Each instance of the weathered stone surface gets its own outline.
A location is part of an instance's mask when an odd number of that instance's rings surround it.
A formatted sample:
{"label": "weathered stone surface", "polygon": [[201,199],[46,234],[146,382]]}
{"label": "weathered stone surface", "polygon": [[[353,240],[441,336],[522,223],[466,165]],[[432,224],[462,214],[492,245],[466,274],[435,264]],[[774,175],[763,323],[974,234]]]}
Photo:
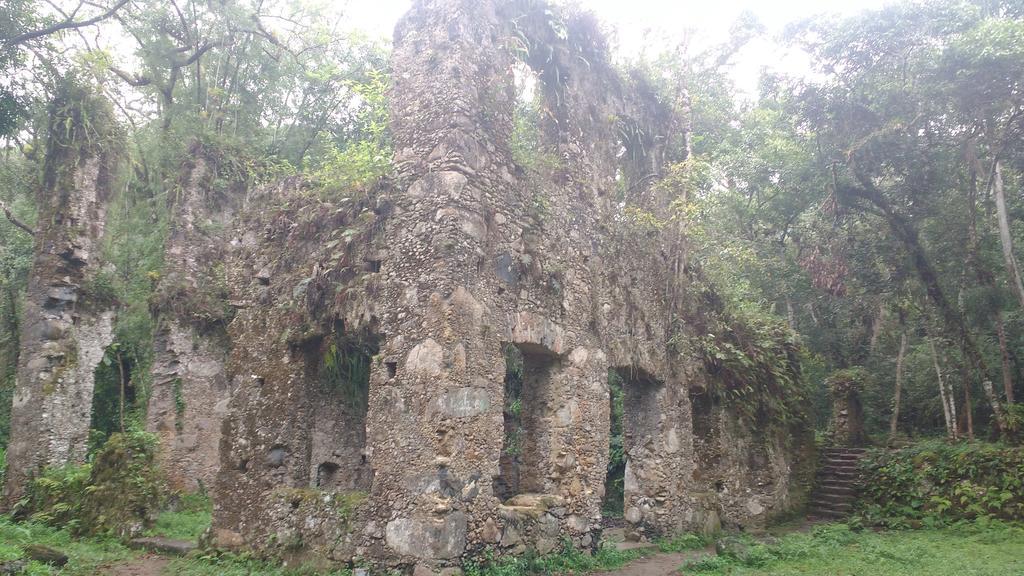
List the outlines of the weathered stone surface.
{"label": "weathered stone surface", "polygon": [[[20,351],[11,415],[11,436],[7,451],[6,481],[1,503],[7,509],[21,498],[27,480],[45,467],[83,462],[86,452],[94,383],[94,372],[113,336],[114,315],[109,304],[88,291],[100,268],[94,254],[98,253],[106,222],[106,203],[111,194],[122,146],[108,102],[84,89],[66,84],[51,107],[49,134],[43,180],[38,195],[39,212],[32,266],[29,275],[19,341]],[[82,125],[81,118],[89,118],[89,126]]]}
{"label": "weathered stone surface", "polygon": [[467,519],[463,513],[454,513],[442,519],[427,519],[399,518],[388,522],[385,531],[387,545],[399,554],[419,558],[448,559],[459,557],[464,550],[466,543]]}
{"label": "weathered stone surface", "polygon": [[[705,367],[672,344],[692,335],[684,318],[702,303],[689,291],[693,273],[677,261],[684,244],[671,226],[652,230],[630,224],[625,205],[667,220],[669,201],[650,185],[662,171],[672,114],[644,85],[615,71],[592,20],[565,13],[568,40],[552,31],[547,8],[530,4],[467,0],[419,0],[396,29],[392,101],[395,175],[356,204],[321,207],[304,197],[296,180],[258,191],[235,225],[229,277],[238,312],[228,329],[232,347],[226,373],[233,387],[221,438],[213,532],[236,534],[249,546],[266,549],[301,540],[303,549],[343,561],[358,558],[420,572],[455,566],[467,551],[498,542],[503,551],[552,550],[564,538],[588,546],[598,533],[607,472],[610,418],[608,372],[616,371],[624,386],[625,513],[631,537],[647,539],[660,533],[760,523],[800,502],[799,450],[810,441],[800,429],[758,434],[708,398]],[[368,357],[369,385],[364,411],[353,409],[318,385],[323,356],[338,336],[379,344]],[[558,158],[555,167],[527,170],[512,157],[513,114],[517,104],[514,73],[535,74],[547,114],[541,119],[542,146]],[[518,428],[507,430],[506,351],[510,346],[522,357]],[[353,514],[332,514],[316,501],[359,491],[369,495]],[[518,60],[506,47],[522,35],[552,51]],[[622,125],[632,126],[645,142],[623,142]],[[518,439],[514,456],[506,447],[511,434]]]}
{"label": "weathered stone surface", "polygon": [[67,555],[60,551],[43,545],[34,544],[24,547],[25,555],[28,559],[53,566],[60,567],[66,565],[69,559]]}
{"label": "weathered stone surface", "polygon": [[237,211],[245,187],[234,184],[214,193],[213,184],[219,177],[216,160],[210,157],[211,152],[198,142],[191,146],[189,159],[183,167],[176,194],[170,195],[170,232],[165,245],[164,268],[157,290],[153,311],[158,317],[158,329],[154,337],[153,382],[147,409],[147,429],[160,439],[159,460],[173,489],[213,491],[218,466],[221,427],[231,390],[225,371],[229,350],[229,342],[225,332],[229,309],[223,274],[229,242],[226,232]]}

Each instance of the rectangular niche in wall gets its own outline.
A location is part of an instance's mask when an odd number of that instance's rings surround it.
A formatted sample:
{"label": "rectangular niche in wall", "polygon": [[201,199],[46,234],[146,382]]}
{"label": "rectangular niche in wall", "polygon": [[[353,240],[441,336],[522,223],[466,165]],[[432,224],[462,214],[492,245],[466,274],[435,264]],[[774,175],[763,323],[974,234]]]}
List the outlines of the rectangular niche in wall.
{"label": "rectangular niche in wall", "polygon": [[543,492],[549,455],[547,448],[550,444],[553,423],[551,403],[549,399],[552,375],[557,372],[560,362],[558,356],[542,346],[523,344],[506,344],[503,348],[506,369],[503,414],[503,441],[499,464],[499,475],[493,479],[494,495],[503,501],[518,494]]}
{"label": "rectangular niche in wall", "polygon": [[690,389],[689,395],[691,407],[691,418],[694,450],[701,479],[719,489],[722,485],[722,479],[715,477],[715,471],[721,468],[719,460],[720,455],[716,447],[718,440],[718,425],[715,418],[715,403],[710,391],[704,388],[695,387]]}
{"label": "rectangular niche in wall", "polygon": [[372,471],[365,455],[366,431],[370,375],[372,359],[379,351],[380,337],[370,333],[347,334],[339,327],[332,336],[322,342],[315,357],[308,360],[309,379],[315,384],[311,394],[310,412],[312,419],[310,428],[311,458],[310,482],[314,487],[327,492],[369,490],[372,479]]}
{"label": "rectangular niche in wall", "polygon": [[621,517],[626,501],[625,479],[627,467],[643,466],[648,458],[654,457],[650,450],[656,446],[652,439],[657,437],[661,409],[658,396],[663,385],[652,376],[638,367],[613,367],[609,371],[609,400],[610,404],[609,437],[609,462],[605,486],[605,496],[602,506],[602,513],[607,517]]}

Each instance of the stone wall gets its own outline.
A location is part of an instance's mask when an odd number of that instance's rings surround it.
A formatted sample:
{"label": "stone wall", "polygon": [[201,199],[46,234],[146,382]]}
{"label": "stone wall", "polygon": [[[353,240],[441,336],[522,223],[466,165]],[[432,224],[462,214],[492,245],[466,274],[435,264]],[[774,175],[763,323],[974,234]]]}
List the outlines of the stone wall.
{"label": "stone wall", "polygon": [[[610,369],[622,375],[625,395],[625,516],[635,537],[729,525],[753,526],[800,504],[807,434],[799,429],[766,434],[745,428],[726,408],[698,400],[709,378],[702,364],[673,343],[694,335],[685,318],[700,304],[689,286],[696,272],[679,263],[682,243],[675,228],[646,224],[636,213],[665,221],[669,204],[656,183],[678,121],[640,79],[623,77],[610,66],[605,42],[592,19],[525,2],[420,0],[399,25],[395,35],[391,128],[395,145],[394,178],[356,201],[326,207],[295,181],[264,193],[288,208],[255,202],[235,230],[237,248],[229,274],[239,311],[229,330],[233,346],[228,371],[235,389],[223,430],[212,543],[305,552],[343,561],[359,559],[398,567],[441,570],[489,547],[506,554],[530,547],[550,552],[563,538],[587,547],[599,536],[608,458]],[[320,372],[330,343],[340,337],[373,342],[365,420],[322,389]],[[535,79],[542,103],[539,149],[553,160],[527,167],[513,155],[518,76]],[[507,464],[506,349],[511,345],[522,355],[522,390],[516,419],[521,446],[515,467]],[[341,499],[354,504],[342,510],[316,505]],[[323,483],[325,461],[334,477],[349,481]],[[365,437],[350,431],[365,425]]]}
{"label": "stone wall", "polygon": [[227,281],[225,268],[230,237],[228,233],[245,190],[235,185],[216,192],[213,184],[217,176],[217,159],[199,143],[194,143],[178,183],[168,196],[170,211],[170,230],[165,246],[164,266],[152,311],[158,320],[154,339],[154,355],[152,388],[147,407],[147,429],[158,436],[161,448],[158,459],[173,489],[188,491],[213,489],[218,466],[221,423],[226,413],[230,389],[225,370],[230,344],[225,330],[232,313],[226,301]]}
{"label": "stone wall", "polygon": [[63,87],[51,105],[43,181],[37,193],[39,213],[33,261],[25,299],[16,384],[11,413],[11,436],[7,451],[6,481],[2,501],[6,509],[19,500],[29,479],[45,467],[81,462],[85,459],[93,396],[94,372],[113,336],[114,308],[93,282],[99,269],[97,260],[106,220],[106,203],[112,191],[119,156],[123,153],[119,131],[113,119],[108,102],[84,88],[69,84]]}

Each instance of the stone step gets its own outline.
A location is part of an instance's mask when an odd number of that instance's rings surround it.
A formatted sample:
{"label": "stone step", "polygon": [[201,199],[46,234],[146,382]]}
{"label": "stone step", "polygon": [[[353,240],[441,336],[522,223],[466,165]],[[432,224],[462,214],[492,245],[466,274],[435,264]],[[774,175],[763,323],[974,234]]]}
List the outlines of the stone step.
{"label": "stone step", "polygon": [[852,494],[857,491],[857,485],[851,482],[839,482],[824,480],[818,483],[817,488],[819,490],[847,493]]}
{"label": "stone step", "polygon": [[844,488],[822,488],[815,492],[815,496],[831,500],[840,500],[851,501],[855,499],[855,494],[852,489]]}
{"label": "stone step", "polygon": [[825,466],[820,469],[821,474],[839,474],[853,476],[860,474],[860,469],[852,466]]}
{"label": "stone step", "polygon": [[850,453],[865,454],[867,450],[866,448],[858,447],[830,447],[822,449],[822,453]]}
{"label": "stone step", "polygon": [[836,511],[825,509],[812,509],[809,516],[816,517],[832,519],[837,519],[844,518],[850,514],[844,512]]}
{"label": "stone step", "polygon": [[650,542],[644,542],[624,541],[622,542],[615,542],[614,546],[617,551],[639,550],[657,548],[657,544]]}
{"label": "stone step", "polygon": [[844,452],[835,452],[828,454],[822,454],[822,459],[827,460],[847,460],[856,461],[862,459],[864,456],[861,454],[848,454]]}
{"label": "stone step", "polygon": [[860,470],[853,468],[824,466],[818,473],[818,477],[833,476],[840,478],[847,478],[854,479],[860,474]]}
{"label": "stone step", "polygon": [[853,509],[853,502],[847,501],[813,499],[811,502],[811,508],[823,508],[831,510],[849,510]]}
{"label": "stone step", "polygon": [[129,542],[130,547],[163,554],[183,556],[187,554],[196,548],[196,543],[189,541],[177,540],[161,537],[145,537],[133,539]]}

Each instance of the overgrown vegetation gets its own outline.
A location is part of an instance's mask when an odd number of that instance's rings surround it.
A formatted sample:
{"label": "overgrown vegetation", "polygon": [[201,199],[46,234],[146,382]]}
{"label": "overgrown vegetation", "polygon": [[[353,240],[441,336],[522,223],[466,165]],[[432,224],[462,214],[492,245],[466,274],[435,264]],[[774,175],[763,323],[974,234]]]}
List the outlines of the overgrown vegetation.
{"label": "overgrown vegetation", "polygon": [[643,552],[639,550],[618,551],[611,547],[603,547],[593,554],[586,553],[572,546],[570,542],[565,542],[558,552],[546,555],[540,555],[529,552],[521,556],[496,558],[488,553],[483,554],[478,560],[462,565],[465,576],[519,576],[566,573],[580,574],[600,570],[605,570],[618,568],[642,556]]}
{"label": "overgrown vegetation", "polygon": [[337,333],[326,343],[320,366],[320,384],[323,391],[341,398],[353,410],[359,414],[366,414],[369,392],[371,362],[378,352],[379,344],[375,338],[354,336]]}
{"label": "overgrown vegetation", "polygon": [[128,537],[138,535],[154,521],[164,502],[164,490],[163,479],[155,462],[156,438],[148,433],[136,431],[113,434],[96,454],[92,463],[50,468],[29,483],[25,497],[16,504],[14,516],[62,528],[76,535]]}
{"label": "overgrown vegetation", "polygon": [[145,533],[150,536],[160,536],[168,538],[195,542],[210,525],[212,513],[212,501],[208,495],[200,493],[190,493],[173,498],[168,507],[158,515],[155,522]]}
{"label": "overgrown vegetation", "polygon": [[119,540],[112,538],[81,538],[72,534],[71,529],[59,528],[37,522],[25,521],[16,523],[5,516],[0,518],[0,563],[17,560],[25,558],[25,548],[31,545],[43,545],[59,550],[68,555],[69,563],[59,570],[36,561],[29,562],[24,573],[35,576],[54,574],[58,573],[62,576],[91,576],[101,572],[101,567],[132,558],[136,553],[130,550]]}
{"label": "overgrown vegetation", "polygon": [[616,370],[609,370],[608,377],[610,411],[609,456],[605,485],[605,496],[602,505],[602,515],[608,517],[622,517],[624,510],[624,486],[626,462],[624,427],[624,400],[623,379]]}
{"label": "overgrown vegetation", "polygon": [[1024,520],[1024,448],[996,444],[974,443],[951,444],[932,440],[897,450],[874,450],[861,463],[863,485],[858,514],[864,522],[898,528],[923,525],[932,526],[961,520],[984,519]]}

